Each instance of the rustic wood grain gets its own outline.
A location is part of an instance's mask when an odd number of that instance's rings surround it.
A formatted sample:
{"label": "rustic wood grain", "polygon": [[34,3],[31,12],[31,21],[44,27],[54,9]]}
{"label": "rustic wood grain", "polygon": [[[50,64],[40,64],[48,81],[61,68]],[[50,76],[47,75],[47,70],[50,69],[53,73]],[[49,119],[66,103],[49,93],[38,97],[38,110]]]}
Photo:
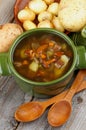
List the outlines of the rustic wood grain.
{"label": "rustic wood grain", "polygon": [[[14,113],[18,106],[25,102],[32,100],[32,96],[28,96],[30,95],[24,93],[19,87],[16,83],[13,77],[12,76],[6,77],[0,76],[0,130],[86,130],[86,90],[76,95],[73,99],[73,108],[71,116],[69,120],[62,126],[58,128],[55,128],[49,125],[47,119],[48,108],[42,116],[38,119],[32,122],[26,123],[21,123],[17,122],[14,118]],[[16,0],[0,0],[0,24],[4,24],[4,23],[12,21],[14,15],[13,12],[13,8],[15,1]],[[45,99],[40,99],[34,98],[34,100],[43,100]]]}
{"label": "rustic wood grain", "polygon": [[23,101],[24,96],[22,92],[17,88],[17,86],[12,78],[11,78],[4,79],[7,81],[3,81],[5,82],[1,85],[3,86],[1,91],[0,92],[0,130],[5,130],[3,129],[9,130],[13,129],[15,126],[16,128],[17,122],[15,122],[14,117],[14,112],[18,105],[20,105]]}
{"label": "rustic wood grain", "polygon": [[[12,130],[12,129],[16,128],[16,127],[18,124],[19,123],[15,121],[14,117],[14,113],[18,106],[23,103],[25,102],[26,98],[25,99],[26,95],[25,97],[26,94],[23,93],[18,86],[15,81],[13,77],[9,77],[7,78],[3,78],[3,80],[1,79],[0,81],[2,88],[0,87],[1,88],[0,91],[0,130],[4,130],[4,129],[8,130]],[[30,101],[30,99],[28,96],[28,101]]]}
{"label": "rustic wood grain", "polygon": [[1,25],[12,20],[14,15],[13,12],[13,10],[14,4],[16,0],[0,0],[0,25]]}

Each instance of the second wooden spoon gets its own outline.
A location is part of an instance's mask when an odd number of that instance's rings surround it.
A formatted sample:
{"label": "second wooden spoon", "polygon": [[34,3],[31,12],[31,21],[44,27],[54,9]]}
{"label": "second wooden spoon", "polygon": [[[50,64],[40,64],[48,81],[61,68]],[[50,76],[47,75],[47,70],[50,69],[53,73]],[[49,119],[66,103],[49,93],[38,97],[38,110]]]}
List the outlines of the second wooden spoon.
{"label": "second wooden spoon", "polygon": [[63,125],[68,119],[70,116],[72,108],[71,101],[71,100],[73,96],[76,92],[77,90],[82,88],[82,87],[86,86],[86,70],[83,70],[79,71],[79,72],[74,82],[71,87],[71,88],[64,98],[59,101],[56,101],[58,102],[54,104],[50,109],[48,115],[48,121],[51,126],[55,126],[54,127]]}
{"label": "second wooden spoon", "polygon": [[[67,94],[68,90],[67,90],[62,93],[58,95],[47,100],[43,102],[39,102],[35,101],[26,103],[22,105],[16,110],[15,115],[15,119],[22,122],[27,122],[32,121],[38,118],[43,114],[47,107],[60,100]],[[80,71],[78,75],[79,75],[78,78],[80,79],[80,77],[82,77],[82,80],[79,80],[78,79],[78,83],[77,83],[77,79],[75,79],[76,84],[75,85],[75,86],[79,86],[81,83],[81,81],[84,79],[84,71]],[[84,85],[84,87],[83,85],[81,89],[81,87],[79,88],[78,88],[77,92],[78,92],[86,88],[86,85]],[[79,76],[81,75],[83,76]],[[86,75],[86,72],[85,73]]]}

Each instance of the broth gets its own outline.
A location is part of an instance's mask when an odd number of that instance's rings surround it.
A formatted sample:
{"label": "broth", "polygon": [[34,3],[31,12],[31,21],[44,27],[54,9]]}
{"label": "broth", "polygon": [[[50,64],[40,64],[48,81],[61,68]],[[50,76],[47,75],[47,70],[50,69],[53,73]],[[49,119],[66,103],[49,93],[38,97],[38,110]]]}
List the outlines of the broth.
{"label": "broth", "polygon": [[15,49],[13,57],[13,64],[16,70],[19,74],[27,79],[38,82],[46,82],[54,80],[59,78],[65,74],[70,68],[73,60],[73,53],[71,48],[66,42],[66,41],[59,37],[52,34],[44,34],[40,35],[38,34],[31,36],[27,37],[20,42]]}

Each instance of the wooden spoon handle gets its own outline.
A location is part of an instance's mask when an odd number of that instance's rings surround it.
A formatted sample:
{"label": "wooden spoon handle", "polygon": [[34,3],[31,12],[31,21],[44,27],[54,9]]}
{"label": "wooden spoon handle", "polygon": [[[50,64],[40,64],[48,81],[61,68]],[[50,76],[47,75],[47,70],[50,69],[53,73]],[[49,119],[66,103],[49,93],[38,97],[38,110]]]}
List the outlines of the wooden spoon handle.
{"label": "wooden spoon handle", "polygon": [[[83,89],[86,89],[86,77],[85,76],[86,76],[86,71],[85,70],[80,70],[79,73],[77,74],[77,77],[75,79],[74,83],[72,83],[76,85],[76,88],[78,86],[78,88],[76,92],[77,93],[83,90]],[[54,103],[59,101],[59,100],[63,99],[69,91],[69,89],[63,92],[61,94],[57,95],[47,100],[47,101],[42,102],[45,106],[48,106]],[[81,77],[81,74],[84,73],[82,80],[79,80],[79,82],[78,83],[76,83],[77,82],[77,77],[79,78],[79,76]],[[80,75],[78,76],[78,75]],[[79,86],[80,85],[80,86]]]}
{"label": "wooden spoon handle", "polygon": [[86,89],[86,79],[84,80],[83,80],[80,86],[77,90],[76,93],[77,93],[85,89]]}
{"label": "wooden spoon handle", "polygon": [[70,101],[75,93],[76,93],[79,87],[81,88],[81,86],[80,86],[86,77],[86,70],[80,70],[77,75],[76,78],[71,87],[70,90],[65,97],[65,99]]}

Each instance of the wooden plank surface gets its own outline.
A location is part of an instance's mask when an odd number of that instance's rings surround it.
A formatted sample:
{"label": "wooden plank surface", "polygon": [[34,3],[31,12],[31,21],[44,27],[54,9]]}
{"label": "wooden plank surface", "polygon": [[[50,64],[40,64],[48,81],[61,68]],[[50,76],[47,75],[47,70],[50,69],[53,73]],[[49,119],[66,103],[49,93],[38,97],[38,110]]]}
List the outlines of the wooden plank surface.
{"label": "wooden plank surface", "polygon": [[[33,100],[32,99],[32,97],[27,94],[26,94],[21,90],[20,89],[16,83],[13,77],[12,76],[6,77],[0,76],[0,130],[86,130],[86,90],[76,95],[73,99],[73,110],[70,119],[62,126],[58,128],[51,127],[48,123],[47,118],[48,108],[46,111],[40,118],[32,122],[26,123],[21,123],[17,122],[14,118],[14,113],[17,107],[21,104],[27,101]],[[13,8],[15,1],[16,0],[0,0],[0,24],[5,24],[3,23],[10,22],[13,18]],[[36,100],[42,100],[40,99],[33,99]]]}
{"label": "wooden plank surface", "polygon": [[21,104],[27,100],[28,100],[28,101],[32,98],[28,96],[23,93],[19,88],[14,80],[14,78],[12,77],[1,77],[0,80],[0,130],[5,130],[3,129],[10,130],[14,129],[14,127],[16,127],[18,123],[18,122],[15,121],[14,117],[14,113],[17,107]]}
{"label": "wooden plank surface", "polygon": [[13,19],[13,7],[16,0],[0,0],[0,25],[10,21]]}

